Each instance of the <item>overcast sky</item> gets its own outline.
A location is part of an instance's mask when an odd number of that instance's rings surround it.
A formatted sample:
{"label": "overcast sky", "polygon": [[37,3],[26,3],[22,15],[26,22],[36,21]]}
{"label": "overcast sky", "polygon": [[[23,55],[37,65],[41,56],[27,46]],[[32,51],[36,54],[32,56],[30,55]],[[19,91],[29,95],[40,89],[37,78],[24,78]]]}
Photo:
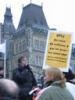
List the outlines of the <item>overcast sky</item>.
{"label": "overcast sky", "polygon": [[[64,31],[73,32],[74,38],[73,40],[75,41],[75,34],[74,36],[75,32],[75,0],[31,0],[32,2],[33,3],[39,5],[43,4],[41,5],[43,5],[43,9],[47,22],[49,26],[49,27],[53,28],[57,28],[59,30]],[[0,22],[2,22],[3,24],[5,10],[6,6],[9,7],[11,7],[11,11],[13,16],[13,22],[15,25],[16,28],[19,22],[22,11],[22,7],[30,3],[30,0],[0,0]]]}

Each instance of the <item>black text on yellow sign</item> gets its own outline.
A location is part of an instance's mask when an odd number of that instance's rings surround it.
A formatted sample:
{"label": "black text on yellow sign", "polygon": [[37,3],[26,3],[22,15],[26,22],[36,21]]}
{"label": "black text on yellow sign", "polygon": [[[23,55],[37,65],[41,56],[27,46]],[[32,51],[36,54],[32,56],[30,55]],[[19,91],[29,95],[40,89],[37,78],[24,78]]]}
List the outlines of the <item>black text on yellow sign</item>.
{"label": "black text on yellow sign", "polygon": [[58,68],[63,68],[67,67],[67,63],[69,52],[71,37],[71,35],[69,34],[59,33],[53,32],[51,33],[50,34],[48,40],[48,45],[46,55],[46,61],[45,59],[46,62],[45,63],[50,66]]}

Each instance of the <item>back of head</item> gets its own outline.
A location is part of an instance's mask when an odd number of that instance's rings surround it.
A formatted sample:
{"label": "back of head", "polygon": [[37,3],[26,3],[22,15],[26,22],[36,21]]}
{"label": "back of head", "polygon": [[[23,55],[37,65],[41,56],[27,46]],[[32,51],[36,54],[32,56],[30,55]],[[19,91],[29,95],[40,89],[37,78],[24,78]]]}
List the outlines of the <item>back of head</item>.
{"label": "back of head", "polygon": [[[9,100],[10,97],[10,100],[16,100],[18,97],[19,89],[16,83],[11,80],[7,79],[0,79],[0,100],[5,100]],[[7,98],[8,98],[9,99],[7,99]]]}
{"label": "back of head", "polygon": [[66,80],[63,73],[58,69],[56,68],[49,68],[45,70],[45,74],[48,76],[50,80],[48,81],[54,81],[52,82],[59,81],[60,81],[61,86],[63,86],[63,84],[64,84]]}

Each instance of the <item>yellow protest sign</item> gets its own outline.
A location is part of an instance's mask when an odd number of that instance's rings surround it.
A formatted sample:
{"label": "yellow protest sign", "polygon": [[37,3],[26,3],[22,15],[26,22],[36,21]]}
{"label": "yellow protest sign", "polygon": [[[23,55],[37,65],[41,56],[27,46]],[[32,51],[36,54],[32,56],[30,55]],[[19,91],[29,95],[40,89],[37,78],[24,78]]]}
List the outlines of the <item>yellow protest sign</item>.
{"label": "yellow protest sign", "polygon": [[69,52],[71,39],[71,35],[66,33],[67,34],[65,34],[61,32],[51,32],[49,35],[48,39],[47,43],[48,41],[47,46],[47,48],[45,58],[45,63],[50,66],[57,68],[63,68],[67,67],[67,64]]}

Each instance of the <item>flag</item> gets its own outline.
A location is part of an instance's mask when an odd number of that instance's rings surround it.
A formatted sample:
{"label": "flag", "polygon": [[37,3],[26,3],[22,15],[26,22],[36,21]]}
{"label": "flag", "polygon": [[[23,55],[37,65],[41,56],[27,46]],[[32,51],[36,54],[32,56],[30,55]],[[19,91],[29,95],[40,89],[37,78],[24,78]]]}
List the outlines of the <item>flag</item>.
{"label": "flag", "polygon": [[6,49],[6,43],[5,42],[1,44],[0,45],[0,52],[4,53],[5,55]]}

